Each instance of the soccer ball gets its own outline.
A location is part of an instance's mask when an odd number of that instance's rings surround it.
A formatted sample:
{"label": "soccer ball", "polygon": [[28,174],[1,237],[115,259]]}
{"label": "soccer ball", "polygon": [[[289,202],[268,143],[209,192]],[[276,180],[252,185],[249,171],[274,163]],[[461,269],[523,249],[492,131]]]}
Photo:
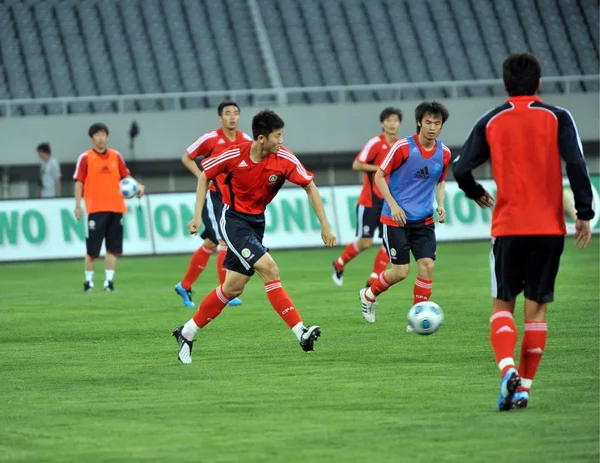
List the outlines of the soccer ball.
{"label": "soccer ball", "polygon": [[130,177],[126,177],[121,180],[119,184],[120,190],[123,197],[128,199],[133,197],[137,194],[139,189],[138,187],[138,183]]}
{"label": "soccer ball", "polygon": [[429,335],[435,333],[442,325],[444,317],[442,310],[436,303],[429,301],[424,301],[416,304],[411,307],[408,314],[408,323],[418,335]]}

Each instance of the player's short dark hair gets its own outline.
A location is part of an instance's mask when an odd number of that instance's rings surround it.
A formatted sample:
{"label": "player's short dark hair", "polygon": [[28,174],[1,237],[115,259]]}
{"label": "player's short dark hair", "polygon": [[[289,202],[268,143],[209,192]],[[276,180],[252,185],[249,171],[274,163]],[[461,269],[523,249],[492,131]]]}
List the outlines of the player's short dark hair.
{"label": "player's short dark hair", "polygon": [[402,122],[402,118],[403,116],[402,112],[399,108],[391,107],[385,107],[380,114],[380,122],[382,122],[389,117],[393,115],[397,115],[399,119],[400,122]]}
{"label": "player's short dark hair", "polygon": [[503,63],[503,79],[506,91],[511,96],[519,96],[534,95],[538,88],[541,75],[541,65],[538,59],[531,53],[526,52],[522,53],[514,53],[507,57]]}
{"label": "player's short dark hair", "polygon": [[51,153],[51,148],[49,143],[44,142],[39,144],[36,149],[38,153],[41,152],[42,152],[46,153],[50,155]]}
{"label": "player's short dark hair", "polygon": [[107,134],[108,137],[109,133],[109,130],[106,124],[98,122],[89,127],[88,134],[91,139],[96,133],[103,131]]}
{"label": "player's short dark hair", "polygon": [[284,128],[284,120],[274,112],[267,109],[262,111],[261,111],[254,116],[252,122],[252,131],[254,140],[257,140],[259,135],[267,136],[276,130]]}
{"label": "player's short dark hair", "polygon": [[429,114],[433,116],[440,117],[442,118],[442,125],[448,120],[449,116],[449,112],[447,108],[442,104],[438,102],[434,101],[425,101],[417,106],[415,110],[415,117],[417,125],[416,130],[418,134],[420,131],[420,127],[419,123],[421,122],[425,115]]}
{"label": "player's short dark hair", "polygon": [[226,101],[223,101],[219,104],[217,109],[218,111],[218,115],[221,116],[224,108],[228,106],[235,106],[238,110],[239,113],[240,111],[240,109],[237,103],[233,101],[229,100],[224,100]]}

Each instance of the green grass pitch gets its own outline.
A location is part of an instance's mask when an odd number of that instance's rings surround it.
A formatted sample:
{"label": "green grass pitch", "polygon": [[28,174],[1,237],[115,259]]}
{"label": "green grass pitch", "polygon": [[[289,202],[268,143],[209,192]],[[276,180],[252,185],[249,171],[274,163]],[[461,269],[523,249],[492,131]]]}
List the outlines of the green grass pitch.
{"label": "green grass pitch", "polygon": [[[82,261],[12,264],[0,264],[0,462],[85,461],[277,462],[478,462],[501,461],[550,462],[598,462],[599,411],[598,348],[599,309],[598,236],[586,251],[576,250],[568,237],[557,285],[557,299],[549,311],[549,341],[533,387],[530,409],[500,414],[494,408],[499,388],[499,375],[488,340],[489,299],[488,242],[439,244],[433,298],[445,311],[445,324],[436,335],[423,337],[405,332],[407,310],[411,304],[415,273],[380,298],[375,325],[364,323],[356,294],[370,272],[374,249],[364,253],[347,267],[343,289],[332,285],[329,264],[340,250],[273,251],[283,282],[307,324],[319,324],[324,332],[313,354],[303,353],[291,332],[270,307],[259,278],[253,278],[242,297],[244,306],[225,309],[221,316],[198,334],[193,365],[179,365],[171,330],[189,319],[194,309],[184,308],[172,289],[186,268],[189,256],[122,258],[117,269],[115,294],[101,292],[104,271],[98,262],[95,293],[82,294]],[[213,259],[194,287],[197,302],[215,286],[216,274]],[[522,309],[515,316],[522,331]]]}

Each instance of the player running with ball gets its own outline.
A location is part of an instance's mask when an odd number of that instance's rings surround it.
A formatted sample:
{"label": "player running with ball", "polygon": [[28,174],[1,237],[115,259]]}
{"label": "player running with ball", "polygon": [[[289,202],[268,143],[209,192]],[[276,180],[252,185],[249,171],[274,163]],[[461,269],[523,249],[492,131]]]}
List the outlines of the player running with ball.
{"label": "player running with ball", "polygon": [[393,266],[380,274],[370,287],[361,289],[359,294],[364,318],[369,323],[375,323],[375,305],[377,296],[408,276],[411,251],[416,261],[419,272],[414,287],[414,303],[430,300],[432,290],[434,263],[436,256],[436,243],[433,201],[435,196],[439,223],[444,223],[446,214],[444,207],[445,185],[444,181],[451,156],[450,150],[437,138],[449,115],[448,111],[442,104],[435,102],[423,102],[415,110],[417,133],[410,137],[401,139],[394,144],[375,176],[375,182],[385,201],[381,217],[383,225],[383,239]]}

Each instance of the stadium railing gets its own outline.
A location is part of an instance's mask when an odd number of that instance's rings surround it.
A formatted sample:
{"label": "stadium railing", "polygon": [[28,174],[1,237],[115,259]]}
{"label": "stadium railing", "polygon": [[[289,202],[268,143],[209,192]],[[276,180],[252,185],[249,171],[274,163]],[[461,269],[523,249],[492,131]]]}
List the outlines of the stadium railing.
{"label": "stadium railing", "polygon": [[[372,84],[306,87],[291,87],[255,89],[202,91],[167,93],[155,93],[128,95],[102,95],[67,97],[0,100],[0,114],[6,117],[17,116],[20,108],[29,105],[44,105],[53,107],[52,115],[69,114],[71,104],[106,102],[113,103],[115,113],[127,112],[139,102],[146,100],[153,100],[164,103],[175,110],[184,108],[186,98],[199,98],[222,99],[247,97],[251,101],[245,106],[258,106],[266,104],[281,106],[287,105],[294,96],[325,94],[330,96],[331,104],[352,102],[352,93],[386,91],[392,95],[390,100],[401,100],[404,91],[442,90],[447,92],[447,99],[465,98],[465,93],[471,89],[481,87],[502,92],[502,79],[488,79],[486,80],[442,81],[410,83]],[[562,86],[562,93],[581,93],[586,84],[592,84],[594,91],[598,91],[600,75],[572,75],[568,76],[552,76],[542,78],[542,92],[544,83],[556,83]]]}

